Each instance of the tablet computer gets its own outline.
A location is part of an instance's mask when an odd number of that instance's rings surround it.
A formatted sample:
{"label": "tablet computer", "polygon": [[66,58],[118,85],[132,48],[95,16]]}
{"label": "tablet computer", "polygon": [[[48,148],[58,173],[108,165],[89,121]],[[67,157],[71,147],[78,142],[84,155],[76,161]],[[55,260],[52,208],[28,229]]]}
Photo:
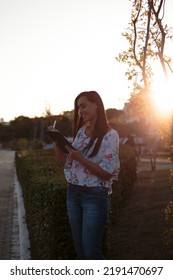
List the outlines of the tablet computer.
{"label": "tablet computer", "polygon": [[57,130],[53,131],[49,130],[45,130],[45,132],[52,140],[56,142],[59,147],[63,152],[68,153],[68,152],[65,148],[66,144],[67,145],[74,149],[74,148],[70,142],[66,139],[64,135]]}

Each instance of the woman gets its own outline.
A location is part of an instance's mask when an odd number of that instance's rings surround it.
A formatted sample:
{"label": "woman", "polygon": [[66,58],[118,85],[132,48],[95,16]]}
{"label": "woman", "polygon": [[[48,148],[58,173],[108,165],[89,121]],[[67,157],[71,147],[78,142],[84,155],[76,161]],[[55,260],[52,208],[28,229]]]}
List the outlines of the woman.
{"label": "woman", "polygon": [[56,157],[60,164],[64,166],[64,171],[66,179],[68,183],[67,198],[67,207],[68,215],[71,227],[74,244],[78,259],[104,259],[102,252],[102,241],[105,227],[108,217],[108,196],[111,192],[111,187],[113,180],[117,180],[120,166],[118,157],[119,143],[119,138],[117,132],[109,127],[106,120],[105,112],[103,103],[98,93],[94,91],[80,93],[75,99],[74,118],[74,135],[73,148],[66,146],[68,154],[63,153],[57,145],[55,148]]}

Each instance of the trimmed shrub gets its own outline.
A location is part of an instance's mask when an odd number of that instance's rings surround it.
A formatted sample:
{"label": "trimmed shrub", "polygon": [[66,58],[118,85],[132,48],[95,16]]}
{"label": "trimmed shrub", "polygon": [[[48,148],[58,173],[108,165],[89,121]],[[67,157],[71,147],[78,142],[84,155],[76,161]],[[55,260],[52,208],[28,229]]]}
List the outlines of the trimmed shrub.
{"label": "trimmed shrub", "polygon": [[37,139],[33,140],[32,141],[25,138],[22,138],[18,139],[14,139],[9,142],[9,146],[12,150],[16,150],[18,151],[23,150],[27,150],[31,149],[32,150],[37,149],[41,149],[42,147],[42,143],[38,140]]}
{"label": "trimmed shrub", "polygon": [[17,175],[22,187],[26,212],[27,223],[30,237],[31,249],[31,255],[32,259],[74,259],[74,250],[72,244],[71,235],[67,215],[65,202],[66,190],[66,183],[64,179],[62,169],[58,167],[53,155],[50,151],[23,151],[16,154],[16,159]]}
{"label": "trimmed shrub", "polygon": [[[165,232],[165,245],[168,250],[169,250],[171,257],[173,257],[173,201],[170,201],[165,210],[165,218],[167,221],[169,225],[168,224],[168,228]],[[169,148],[170,154],[170,160],[173,164],[173,146],[172,144]],[[170,171],[169,177],[172,184],[173,186],[173,168],[171,168]]]}

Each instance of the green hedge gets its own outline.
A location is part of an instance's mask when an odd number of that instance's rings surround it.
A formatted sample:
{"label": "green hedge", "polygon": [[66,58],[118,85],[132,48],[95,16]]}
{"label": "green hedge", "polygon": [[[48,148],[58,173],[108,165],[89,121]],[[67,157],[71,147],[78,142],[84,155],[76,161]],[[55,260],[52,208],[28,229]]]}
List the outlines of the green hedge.
{"label": "green hedge", "polygon": [[[29,231],[31,248],[31,255],[32,259],[46,260],[51,259],[75,259],[75,255],[70,228],[67,216],[66,205],[66,183],[62,168],[58,167],[54,154],[54,151],[42,151],[24,151],[16,152],[16,168],[19,181],[22,187],[25,206],[27,223]],[[104,247],[106,252],[109,247],[109,235],[111,232],[111,226],[116,219],[117,212],[120,202],[124,199],[131,193],[136,177],[136,161],[133,153],[126,151],[126,159],[120,148],[121,171],[118,183],[114,183],[113,189],[113,193],[110,197],[110,222],[105,235]],[[124,152],[124,146],[122,150]]]}
{"label": "green hedge", "polygon": [[66,185],[62,171],[57,165],[53,153],[45,151],[23,151],[16,154],[16,167],[18,178],[22,187],[26,212],[27,223],[30,237],[31,249],[31,255],[32,259],[69,259],[74,257],[74,250],[71,245],[72,242],[68,220],[65,207]]}
{"label": "green hedge", "polygon": [[[165,219],[167,220],[168,224],[168,228],[165,232],[165,244],[170,253],[171,258],[173,258],[173,201],[171,200],[167,206],[165,210]],[[173,164],[173,145],[171,145],[170,148],[170,159]],[[169,177],[172,184],[173,186],[173,168],[170,169]]]}
{"label": "green hedge", "polygon": [[109,234],[111,234],[112,228],[112,226],[116,224],[117,218],[119,214],[121,203],[129,197],[132,193],[135,181],[136,181],[137,175],[136,170],[137,172],[137,166],[136,155],[135,151],[132,147],[125,145],[120,145],[120,167],[121,165],[120,171],[119,178],[118,182],[114,182],[112,187],[113,191],[110,197],[110,219],[107,237],[108,238],[106,246],[108,247],[109,245]]}

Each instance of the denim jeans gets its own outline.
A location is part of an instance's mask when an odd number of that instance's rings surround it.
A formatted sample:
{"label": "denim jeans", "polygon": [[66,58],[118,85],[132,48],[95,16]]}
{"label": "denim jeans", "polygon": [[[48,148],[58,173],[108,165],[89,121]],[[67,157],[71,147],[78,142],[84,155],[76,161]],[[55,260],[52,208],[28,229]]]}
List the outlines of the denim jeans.
{"label": "denim jeans", "polygon": [[73,238],[75,250],[76,250],[78,259],[85,259],[90,260],[95,259],[99,260],[104,258],[102,254],[102,243],[105,226],[107,222],[108,218],[108,192],[106,188],[102,187],[90,187],[80,186],[69,184],[67,192],[67,210]]}

